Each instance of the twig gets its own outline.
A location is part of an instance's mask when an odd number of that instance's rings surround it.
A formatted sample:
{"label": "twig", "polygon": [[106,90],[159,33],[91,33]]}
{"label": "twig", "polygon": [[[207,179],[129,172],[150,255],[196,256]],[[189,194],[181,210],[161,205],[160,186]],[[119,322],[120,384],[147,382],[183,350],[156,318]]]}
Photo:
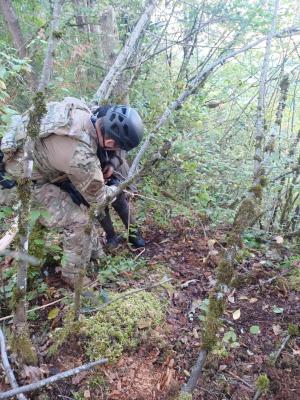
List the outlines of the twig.
{"label": "twig", "polygon": [[5,234],[0,240],[0,252],[4,251],[11,243],[14,239],[17,233],[18,221],[18,217],[17,215],[14,219],[12,224],[8,231]]}
{"label": "twig", "polygon": [[[60,302],[64,300],[69,298],[72,294],[70,296],[68,295],[49,303],[45,304],[41,306],[35,307],[26,311],[27,314],[35,311],[42,310]],[[84,286],[83,289],[92,287],[97,283],[99,282],[99,278],[89,284]],[[2,322],[13,318],[13,315],[10,315],[0,318],[0,322]]]}
{"label": "twig", "polygon": [[206,349],[202,349],[204,350],[201,350],[197,359],[196,362],[192,368],[190,377],[188,381],[182,388],[181,392],[186,393],[192,393],[196,387],[197,386],[197,382],[202,372],[202,369],[206,359],[208,353]]}
{"label": "twig", "polygon": [[143,248],[140,252],[134,259],[135,262],[145,251],[145,248]]}
{"label": "twig", "polygon": [[167,278],[160,282],[156,283],[152,285],[147,286],[133,290],[118,297],[109,301],[101,306],[93,309],[83,310],[81,310],[82,313],[87,314],[102,310],[103,309],[110,305],[112,303],[117,301],[131,296],[139,292],[154,288],[162,285],[172,280],[174,278]]}
{"label": "twig", "polygon": [[295,237],[300,236],[300,230],[297,230],[292,232],[286,233],[284,234],[283,237],[288,239],[291,238]]}
{"label": "twig", "polygon": [[258,388],[253,398],[253,400],[258,400],[262,393],[263,392],[259,389]]}
{"label": "twig", "polygon": [[[11,385],[14,390],[19,388],[19,386],[14,375],[14,373],[9,363],[6,347],[4,334],[1,328],[0,329],[0,338],[1,352],[1,356],[3,367],[5,371],[5,373]],[[17,397],[18,400],[27,400],[27,398],[22,394],[18,394]]]}
{"label": "twig", "polygon": [[287,335],[282,342],[281,346],[280,347],[276,353],[274,359],[274,365],[275,365],[280,355],[284,349],[291,337],[291,335]]}
{"label": "twig", "polygon": [[40,260],[33,256],[18,251],[2,250],[4,251],[0,251],[0,256],[9,256],[14,258],[14,259],[27,261],[28,262],[32,265],[36,266],[39,265],[40,261]]}
{"label": "twig", "polygon": [[253,390],[253,386],[251,385],[247,382],[241,378],[237,375],[233,373],[230,371],[223,371],[226,373],[230,375],[234,378],[238,380],[244,384],[246,386],[252,390]]}
{"label": "twig", "polygon": [[264,285],[269,284],[277,280],[278,278],[283,277],[287,275],[291,272],[292,272],[293,268],[290,268],[285,271],[273,277],[259,283],[260,284],[251,285],[250,290],[252,290],[256,288],[258,288]]}
{"label": "twig", "polygon": [[[15,396],[21,393],[24,393],[39,389],[44,386],[69,377],[71,376],[90,369],[96,366],[105,364],[109,361],[106,359],[102,359],[86,364],[80,366],[63,372],[30,384],[19,387],[15,389],[0,393],[0,399],[4,399]],[[27,399],[24,396],[23,399]]]}

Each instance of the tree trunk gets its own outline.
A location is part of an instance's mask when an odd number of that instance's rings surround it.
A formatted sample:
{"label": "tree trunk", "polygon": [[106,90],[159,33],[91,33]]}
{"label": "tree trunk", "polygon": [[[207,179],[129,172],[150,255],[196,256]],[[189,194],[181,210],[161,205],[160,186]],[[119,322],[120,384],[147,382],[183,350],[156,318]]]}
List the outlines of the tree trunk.
{"label": "tree trunk", "polygon": [[48,40],[48,44],[43,66],[42,74],[40,80],[39,86],[38,87],[38,91],[43,91],[48,85],[50,81],[53,70],[53,64],[54,52],[58,42],[61,34],[59,31],[59,27],[62,5],[64,0],[55,0],[53,7],[53,15],[51,25],[51,32]]}
{"label": "tree trunk", "polygon": [[[33,164],[32,158],[33,144],[34,139],[38,137],[41,119],[46,110],[43,93],[38,92],[34,99],[33,109],[30,110],[29,122],[27,130],[27,138],[24,146],[23,177],[19,179],[17,187],[19,199],[21,204],[19,212],[18,231],[18,252],[28,254],[29,225],[31,202],[31,179]],[[27,304],[26,299],[28,260],[24,259],[18,259],[17,283],[14,295],[14,306],[15,310],[13,330],[13,342],[12,346],[24,363],[37,364],[37,356],[31,343],[27,322],[27,315],[26,310]]]}
{"label": "tree trunk", "polygon": [[[118,55],[119,50],[121,46],[115,12],[113,7],[107,7],[100,17],[99,23],[100,23],[99,35],[100,37],[100,46],[104,64],[107,72],[108,72],[114,63]],[[123,72],[117,82],[111,94],[112,102],[124,104],[129,104],[128,90],[129,88],[128,84],[128,80],[125,72]]]}
{"label": "tree trunk", "polygon": [[134,52],[139,39],[146,26],[149,22],[151,16],[154,10],[158,0],[150,0],[147,6],[136,25],[127,41],[115,60],[108,73],[102,82],[95,95],[95,99],[99,101],[100,103],[109,98],[112,92],[119,80],[130,59]]}
{"label": "tree trunk", "polygon": [[[19,21],[14,9],[10,0],[0,0],[0,9],[12,38],[15,49],[16,48],[19,58],[24,59],[27,55],[25,42],[20,26]],[[28,74],[28,83],[31,89],[34,90],[36,86],[36,81],[34,72],[33,71]]]}
{"label": "tree trunk", "polygon": [[[53,59],[54,51],[58,38],[57,30],[59,25],[59,20],[62,2],[60,0],[56,0],[54,4],[53,13],[53,18],[49,40],[38,91],[33,100],[33,107],[29,113],[29,121],[27,129],[27,136],[24,148],[23,171],[23,177],[18,180],[18,194],[21,205],[20,206],[18,225],[18,253],[28,254],[28,244],[30,231],[29,226],[31,203],[31,180],[33,164],[33,154],[34,141],[39,135],[41,119],[46,111],[46,107],[43,93],[49,83],[53,67]],[[14,295],[14,306],[15,310],[13,332],[13,348],[19,355],[21,360],[25,363],[33,364],[37,363],[37,357],[31,342],[27,322],[27,315],[26,310],[27,304],[26,299],[27,283],[28,259],[23,258],[18,261],[17,283]]]}
{"label": "tree trunk", "polygon": [[12,37],[13,42],[16,49],[20,58],[25,58],[26,56],[25,42],[20,26],[17,16],[13,8],[12,4],[10,0],[0,0],[0,8],[3,15],[9,31]]}
{"label": "tree trunk", "polygon": [[86,23],[84,15],[82,15],[82,11],[80,9],[84,7],[84,6],[81,0],[72,0],[73,6],[75,13],[75,17],[77,26],[79,31],[85,32],[85,25]]}

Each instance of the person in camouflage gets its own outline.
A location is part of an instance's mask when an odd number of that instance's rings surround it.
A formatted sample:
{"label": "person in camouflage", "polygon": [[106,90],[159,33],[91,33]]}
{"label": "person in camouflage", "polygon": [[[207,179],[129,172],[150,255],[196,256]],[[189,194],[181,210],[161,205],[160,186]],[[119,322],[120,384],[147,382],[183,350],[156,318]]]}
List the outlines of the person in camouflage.
{"label": "person in camouflage", "polygon": [[[109,151],[116,152],[122,149],[127,151],[137,146],[141,141],[143,134],[143,123],[136,110],[128,106],[112,106],[103,117],[92,115],[87,107],[83,106],[72,98],[68,98],[68,102],[73,101],[68,110],[68,123],[62,126],[55,125],[55,130],[46,137],[37,139],[34,146],[33,156],[34,164],[32,178],[34,183],[33,198],[34,205],[47,212],[41,214],[40,223],[49,228],[61,228],[63,232],[63,247],[64,253],[62,269],[62,279],[73,287],[82,264],[87,264],[91,257],[96,258],[102,254],[102,249],[96,233],[96,227],[92,225],[92,234],[89,233],[89,207],[94,205],[101,206],[117,189],[116,185],[107,186],[104,179],[110,179],[114,172],[112,168],[102,170],[98,154],[102,151]],[[13,179],[17,179],[22,176],[23,152],[22,146],[14,153],[5,153],[3,161],[6,173]],[[2,187],[0,191],[0,203],[8,205],[7,196],[13,199],[12,189]],[[49,110],[46,117],[51,120]]]}
{"label": "person in camouflage", "polygon": [[[106,179],[106,184],[110,185],[114,182],[119,182],[123,181],[127,178],[129,170],[129,166],[126,160],[126,151],[121,149],[108,151],[98,148],[98,155],[104,175]],[[139,229],[137,228],[135,216],[133,210],[129,210],[128,200],[126,195],[123,191],[112,204],[114,209],[121,219],[129,234],[128,240],[135,248],[140,248],[145,246],[145,242]],[[105,216],[101,221],[101,225],[106,234],[107,246],[111,249],[117,248],[123,238],[116,234],[110,215],[109,207],[105,207]],[[98,106],[93,110],[93,114],[98,118],[104,117],[112,105]],[[130,185],[129,188],[133,192],[137,190],[134,185]]]}

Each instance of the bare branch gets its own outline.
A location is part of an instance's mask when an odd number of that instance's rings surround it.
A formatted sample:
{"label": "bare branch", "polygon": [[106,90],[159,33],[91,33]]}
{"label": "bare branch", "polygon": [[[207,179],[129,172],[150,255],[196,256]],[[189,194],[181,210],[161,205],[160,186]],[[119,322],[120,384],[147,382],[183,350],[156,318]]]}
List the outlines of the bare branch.
{"label": "bare branch", "polygon": [[14,239],[17,233],[18,229],[18,216],[16,216],[10,228],[0,240],[0,253],[4,251],[10,245]]}
{"label": "bare branch", "polygon": [[104,100],[108,99],[113,89],[116,84],[118,79],[126,66],[143,31],[148,23],[151,16],[154,10],[158,0],[150,0],[148,5],[137,23],[130,36],[126,42],[106,76],[102,82],[95,95],[95,97],[100,103]]}
{"label": "bare branch", "polygon": [[[17,382],[13,371],[11,367],[8,359],[5,341],[5,337],[3,332],[1,328],[0,329],[0,338],[1,356],[3,367],[5,371],[5,373],[13,389],[18,389],[19,387],[18,383]],[[20,400],[27,400],[27,399],[23,394],[19,394],[22,393],[23,392],[19,392],[17,395],[17,399]]]}
{"label": "bare branch", "polygon": [[121,295],[114,299],[104,304],[100,307],[92,309],[84,310],[80,311],[83,313],[91,313],[102,310],[103,309],[110,305],[112,303],[131,296],[142,291],[148,290],[156,287],[161,286],[166,283],[171,281],[173,279],[171,278],[167,278],[157,283],[140,288],[132,290],[132,291],[124,293],[125,294]]}
{"label": "bare branch", "polygon": [[186,393],[193,393],[194,389],[196,388],[198,379],[201,375],[203,366],[206,360],[207,355],[208,351],[204,349],[202,350],[201,350],[197,359],[196,362],[192,368],[190,377],[188,381],[183,387],[181,391],[181,392]]}
{"label": "bare branch", "polygon": [[[89,370],[97,366],[102,365],[107,363],[109,361],[106,359],[99,359],[99,360],[86,364],[80,366],[63,372],[44,379],[15,389],[0,393],[0,399],[6,399],[17,395],[21,393],[25,393],[39,389],[44,386],[51,384],[59,380],[65,379],[81,372]],[[22,400],[26,399],[24,396]]]}

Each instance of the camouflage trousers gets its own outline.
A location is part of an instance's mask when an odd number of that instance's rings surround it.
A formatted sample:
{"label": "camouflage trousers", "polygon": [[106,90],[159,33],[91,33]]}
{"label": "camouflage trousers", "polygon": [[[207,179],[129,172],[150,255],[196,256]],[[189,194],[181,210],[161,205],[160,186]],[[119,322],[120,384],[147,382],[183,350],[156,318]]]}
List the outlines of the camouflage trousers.
{"label": "camouflage trousers", "polygon": [[[79,272],[82,265],[87,265],[91,257],[96,259],[103,255],[102,245],[99,240],[94,223],[90,234],[88,208],[82,205],[78,207],[72,200],[70,196],[56,185],[46,183],[44,184],[35,185],[33,192],[33,208],[44,211],[39,219],[40,224],[48,228],[61,228],[63,235],[63,250],[62,275],[69,280],[74,281],[75,277]],[[10,206],[16,201],[16,188],[11,189],[0,189],[0,206]]]}

